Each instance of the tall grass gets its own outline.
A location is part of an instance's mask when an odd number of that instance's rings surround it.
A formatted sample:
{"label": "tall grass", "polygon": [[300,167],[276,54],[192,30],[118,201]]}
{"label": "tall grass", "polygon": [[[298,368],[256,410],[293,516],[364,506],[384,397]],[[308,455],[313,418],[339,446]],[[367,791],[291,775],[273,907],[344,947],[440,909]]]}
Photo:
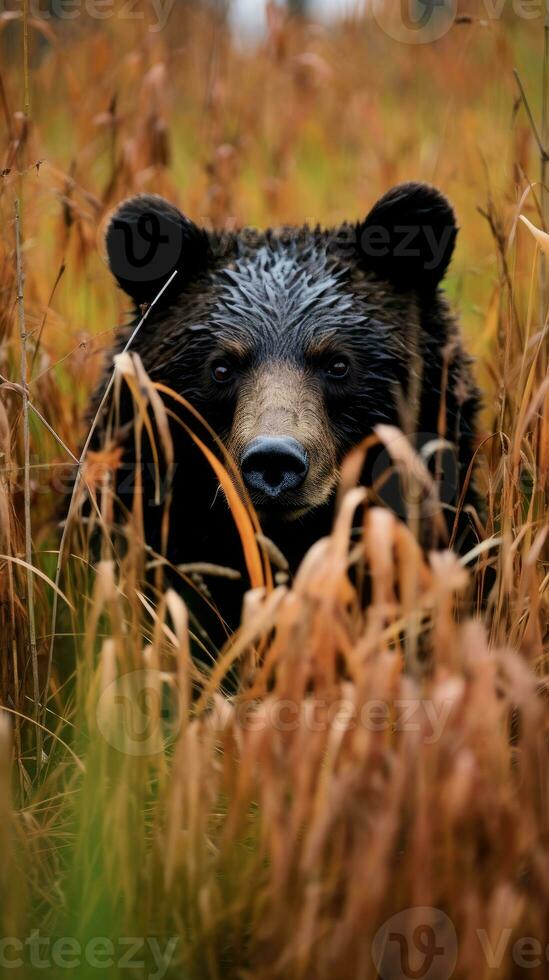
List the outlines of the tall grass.
{"label": "tall grass", "polygon": [[[549,860],[547,737],[549,395],[546,316],[535,241],[518,219],[521,212],[540,228],[537,146],[511,71],[516,65],[535,118],[544,51],[539,25],[504,18],[484,28],[475,16],[433,46],[398,46],[364,19],[329,32],[286,20],[272,7],[267,40],[256,50],[242,50],[216,20],[184,4],[164,32],[150,33],[146,21],[30,22],[30,116],[23,114],[24,73],[20,58],[9,56],[1,87],[6,136],[2,168],[2,301],[0,305],[0,938],[15,941],[1,952],[27,977],[39,970],[30,936],[38,928],[51,974],[96,976],[102,959],[106,976],[124,976],[129,937],[140,937],[138,977],[162,975],[158,957],[165,951],[166,976],[201,978],[397,978],[405,943],[420,970],[422,941],[434,931],[438,976],[479,977],[521,977],[522,939],[547,944]],[[52,612],[61,502],[69,500],[71,466],[86,436],[85,408],[118,324],[128,319],[102,259],[102,228],[110,207],[128,193],[151,188],[177,201],[192,217],[214,227],[359,217],[391,183],[412,177],[435,181],[453,198],[463,229],[449,284],[485,391],[476,476],[486,507],[478,522],[479,546],[470,558],[421,554],[411,531],[384,510],[362,510],[363,492],[352,485],[353,459],[344,470],[340,511],[332,536],[312,548],[295,579],[247,594],[241,627],[205,675],[188,653],[198,631],[179,596],[165,586],[160,562],[144,549],[139,500],[131,515],[126,549],[113,556],[105,530],[112,518],[112,460],[105,453],[82,472],[100,507],[86,517],[79,492],[60,579],[51,664]],[[242,681],[238,696],[226,697],[223,679],[236,664]],[[14,199],[21,201],[21,277],[17,273]],[[373,602],[362,609],[354,586],[368,575]],[[244,515],[240,527],[250,554],[258,547],[252,524]],[[529,977],[546,976],[544,952],[530,956]],[[91,525],[99,525],[105,543],[99,562],[90,542]],[[397,913],[400,947],[382,930]],[[140,365],[127,358],[120,370],[129,385]],[[25,467],[25,393],[30,431],[30,459]],[[23,42],[16,23],[2,19],[11,41]],[[144,587],[149,566],[156,566],[155,590]]]}

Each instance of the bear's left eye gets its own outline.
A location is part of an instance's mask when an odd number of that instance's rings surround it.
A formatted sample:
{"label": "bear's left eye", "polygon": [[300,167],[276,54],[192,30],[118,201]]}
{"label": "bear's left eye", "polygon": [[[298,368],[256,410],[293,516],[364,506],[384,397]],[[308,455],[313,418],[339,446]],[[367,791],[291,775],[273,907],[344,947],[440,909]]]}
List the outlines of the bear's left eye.
{"label": "bear's left eye", "polygon": [[218,383],[222,384],[231,380],[233,376],[233,370],[231,365],[226,361],[221,359],[214,362],[211,369],[213,379]]}
{"label": "bear's left eye", "polygon": [[336,356],[327,365],[325,369],[327,376],[333,379],[338,380],[342,379],[348,374],[350,365],[347,359],[342,356]]}

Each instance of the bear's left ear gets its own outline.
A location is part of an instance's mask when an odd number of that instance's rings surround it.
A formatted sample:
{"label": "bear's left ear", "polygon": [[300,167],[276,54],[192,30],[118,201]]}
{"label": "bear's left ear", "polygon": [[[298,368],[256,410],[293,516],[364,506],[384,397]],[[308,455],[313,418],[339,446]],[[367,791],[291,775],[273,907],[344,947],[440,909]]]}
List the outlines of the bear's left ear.
{"label": "bear's left ear", "polygon": [[423,293],[434,291],[445,273],[453,252],[458,231],[454,212],[448,201],[436,188],[420,183],[405,183],[392,189],[381,198],[357,230],[358,246],[364,262],[380,279],[390,282],[399,290],[416,290]]}
{"label": "bear's left ear", "polygon": [[105,240],[110,268],[120,287],[138,304],[151,303],[176,269],[177,273],[162,300],[174,298],[191,278],[207,266],[210,255],[209,237],[174,206],[158,195],[139,195],[123,202],[113,214],[107,227]]}

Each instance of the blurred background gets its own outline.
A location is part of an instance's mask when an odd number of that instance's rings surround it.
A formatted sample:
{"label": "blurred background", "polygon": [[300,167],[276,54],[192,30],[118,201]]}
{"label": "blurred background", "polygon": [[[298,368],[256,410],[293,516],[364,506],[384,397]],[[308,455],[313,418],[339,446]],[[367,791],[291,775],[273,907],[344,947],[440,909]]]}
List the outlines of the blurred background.
{"label": "blurred background", "polygon": [[[476,934],[482,926],[494,950],[505,936],[545,938],[549,921],[547,775],[549,392],[547,353],[547,280],[539,251],[520,214],[542,229],[547,221],[549,31],[540,0],[44,0],[0,0],[0,708],[0,936],[26,935],[38,924],[51,936],[176,936],[186,963],[169,976],[268,980],[372,977],[371,939],[398,907],[435,906],[446,910],[460,933],[459,978],[493,975]],[[206,228],[356,221],[394,184],[413,179],[436,183],[454,204],[461,231],[445,288],[463,329],[484,394],[477,482],[485,502],[478,569],[468,578],[455,556],[446,555],[419,576],[417,543],[378,512],[364,537],[375,598],[373,612],[350,609],[345,557],[320,573],[310,564],[312,602],[306,590],[278,632],[281,688],[272,692],[266,672],[261,697],[285,697],[300,670],[303,727],[283,734],[272,724],[250,737],[221,701],[199,719],[186,701],[174,768],[170,741],[155,759],[117,752],[98,728],[97,697],[112,677],[163,664],[162,684],[186,691],[188,662],[185,612],[162,593],[153,609],[143,592],[145,552],[130,524],[128,555],[97,563],[81,519],[75,523],[59,581],[72,607],[51,615],[61,522],[70,493],[67,463],[83,444],[89,400],[118,327],[129,322],[129,301],[115,286],[104,259],[103,230],[117,202],[140,191],[159,192]],[[364,700],[418,697],[453,709],[442,739],[399,733],[396,723],[368,738],[337,728],[338,708],[329,735],[307,729],[309,681],[325,685],[330,708],[341,672],[340,644]],[[425,646],[427,670],[417,682],[403,669],[402,635]],[[467,587],[479,599],[475,621],[452,615],[455,593]],[[489,604],[483,604],[485,564],[496,574]],[[519,973],[509,958],[496,973],[501,980],[515,980]],[[117,468],[116,451],[103,454],[107,470]],[[27,441],[24,384],[32,407]]]}
{"label": "blurred background", "polygon": [[1,193],[5,212],[2,234],[8,256],[13,248],[11,218],[14,196],[23,197],[29,316],[36,327],[48,313],[35,366],[37,373],[71,370],[87,391],[95,363],[89,346],[74,348],[74,341],[108,340],[123,310],[101,257],[102,220],[117,201],[135,191],[156,190],[172,199],[195,220],[210,226],[305,222],[331,224],[364,216],[375,199],[397,181],[420,178],[437,184],[453,200],[462,230],[448,285],[477,355],[487,355],[495,326],[491,308],[502,267],[494,245],[494,222],[511,234],[517,202],[526,191],[525,213],[537,213],[529,187],[540,178],[539,149],[513,73],[517,69],[538,129],[542,128],[543,5],[471,0],[287,0],[114,0],[30,0],[26,44],[21,0],[5,0],[0,19],[2,54],[1,118],[5,133]]}

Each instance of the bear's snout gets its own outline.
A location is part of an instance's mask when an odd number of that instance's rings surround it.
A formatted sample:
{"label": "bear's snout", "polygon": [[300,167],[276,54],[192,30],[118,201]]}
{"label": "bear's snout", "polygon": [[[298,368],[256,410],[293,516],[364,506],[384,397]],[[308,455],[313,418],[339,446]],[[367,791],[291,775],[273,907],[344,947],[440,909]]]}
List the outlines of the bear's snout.
{"label": "bear's snout", "polygon": [[292,521],[325,503],[336,484],[337,476],[336,444],[321,385],[315,373],[291,361],[279,361],[269,358],[241,379],[227,448],[239,466],[243,483],[262,522]]}
{"label": "bear's snout", "polygon": [[282,503],[286,494],[297,489],[303,484],[309,469],[308,455],[305,449],[296,439],[289,437],[257,437],[250,442],[242,454],[240,463],[243,479],[248,489],[260,493],[270,500]]}

